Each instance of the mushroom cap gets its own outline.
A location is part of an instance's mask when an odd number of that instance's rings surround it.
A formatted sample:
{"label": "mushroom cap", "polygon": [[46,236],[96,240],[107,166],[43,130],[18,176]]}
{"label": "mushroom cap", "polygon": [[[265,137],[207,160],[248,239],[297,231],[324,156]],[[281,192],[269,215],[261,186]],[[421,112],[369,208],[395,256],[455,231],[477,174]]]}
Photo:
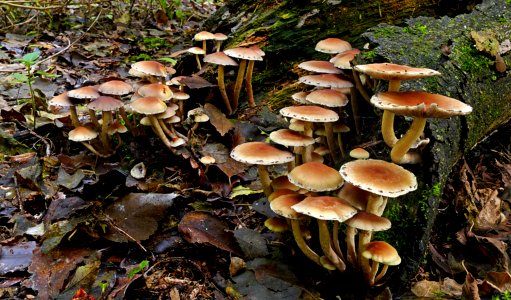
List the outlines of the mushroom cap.
{"label": "mushroom cap", "polygon": [[138,113],[149,115],[152,115],[162,113],[166,111],[167,105],[160,99],[156,97],[143,97],[131,102],[130,106],[131,106],[132,110]]}
{"label": "mushroom cap", "polygon": [[71,100],[68,95],[68,93],[67,91],[53,97],[52,99],[48,100],[48,105],[50,105],[62,107],[67,107],[75,105]]}
{"label": "mushroom cap", "polygon": [[381,92],[373,96],[370,101],[375,106],[381,109],[388,110],[400,115],[427,118],[447,118],[453,116],[469,114],[472,110],[472,107],[458,100],[446,96],[419,91],[407,91],[405,92]]}
{"label": "mushroom cap", "polygon": [[313,61],[306,61],[299,64],[298,67],[305,70],[313,72],[321,73],[336,74],[340,74],[343,72],[342,71],[334,66],[331,62],[327,61],[311,60]]}
{"label": "mushroom cap", "polygon": [[159,83],[153,83],[151,84],[146,84],[140,87],[137,91],[138,94],[143,97],[155,97],[159,98],[164,101],[170,100],[173,96],[173,92],[171,90],[167,85]]}
{"label": "mushroom cap", "polygon": [[164,120],[165,123],[170,124],[179,123],[181,122],[181,118],[175,115],[169,118]]}
{"label": "mushroom cap", "polygon": [[397,197],[417,189],[417,182],[414,174],[400,166],[396,164],[380,160],[371,159],[365,160],[357,160],[346,163],[340,168],[340,173],[344,180],[364,190],[366,190],[375,194],[390,197]]}
{"label": "mushroom cap", "polygon": [[225,54],[231,57],[242,59],[251,60],[255,60],[262,61],[263,59],[259,52],[255,50],[250,48],[240,47],[235,47],[237,48],[233,48],[225,50],[224,51]]}
{"label": "mushroom cap", "polygon": [[294,194],[301,194],[297,192],[299,191],[294,191],[289,189],[283,188],[285,189],[279,189],[271,193],[267,198],[269,202],[274,201],[272,200],[283,195]]}
{"label": "mushroom cap", "polygon": [[352,227],[363,230],[370,231],[379,231],[388,230],[391,226],[391,222],[389,219],[364,211],[360,211],[355,215],[348,220],[345,221],[346,224]]}
{"label": "mushroom cap", "polygon": [[188,49],[187,48],[187,52],[198,55],[202,55],[206,54],[206,52],[203,48],[199,47],[192,47]]}
{"label": "mushroom cap", "polygon": [[213,40],[216,39],[215,33],[214,35],[213,33],[206,31],[202,31],[195,34],[193,39],[197,41],[209,40]]}
{"label": "mushroom cap", "polygon": [[278,197],[274,199],[270,202],[270,207],[276,214],[284,217],[290,219],[303,219],[305,216],[295,211],[291,207],[296,204],[303,200],[306,196],[299,194],[287,194]]}
{"label": "mushroom cap", "polygon": [[93,85],[95,86],[86,86],[82,87],[72,90],[68,91],[68,96],[73,98],[82,99],[94,99],[100,96],[97,85]]}
{"label": "mushroom cap", "polygon": [[304,121],[313,122],[336,122],[339,118],[338,114],[334,111],[317,106],[307,105],[301,106],[293,106],[285,107],[280,110],[280,114],[286,117],[290,117]]}
{"label": "mushroom cap", "polygon": [[215,39],[215,40],[220,41],[222,41],[228,39],[228,36],[222,33],[214,33]]}
{"label": "mushroom cap", "polygon": [[113,95],[125,95],[130,93],[133,91],[133,87],[129,84],[121,80],[112,80],[103,83],[99,85],[98,90],[100,92],[104,94]]}
{"label": "mushroom cap", "polygon": [[176,114],[176,110],[175,110],[171,107],[167,106],[166,110],[163,112],[155,115],[156,118],[159,119],[165,119],[170,118]]}
{"label": "mushroom cap", "polygon": [[372,77],[377,79],[392,80],[410,80],[417,79],[434,76],[441,75],[441,73],[435,70],[426,68],[419,68],[396,64],[390,63],[372,63],[374,64],[357,65],[352,67],[357,71],[368,75]]}
{"label": "mushroom cap", "polygon": [[274,147],[269,144],[262,142],[247,142],[237,146],[232,150],[230,154],[231,158],[237,161],[250,164],[267,165],[286,163],[294,160],[294,155],[287,151],[283,151]]}
{"label": "mushroom cap", "polygon": [[263,57],[264,55],[265,57],[265,53],[259,46],[255,45],[253,45],[248,48],[254,51],[259,55]]}
{"label": "mushroom cap", "polygon": [[94,139],[98,136],[98,132],[85,126],[78,126],[69,132],[69,140],[73,141],[78,142],[88,141]]}
{"label": "mushroom cap", "polygon": [[304,91],[299,92],[295,93],[291,96],[294,101],[301,104],[311,104],[307,101],[306,100],[306,96],[311,92]]}
{"label": "mushroom cap", "polygon": [[308,122],[306,121],[301,120],[293,118],[289,120],[289,129],[296,131],[298,131],[303,132],[305,128],[305,124]]}
{"label": "mushroom cap", "polygon": [[344,182],[344,180],[336,170],[324,164],[317,162],[308,162],[294,168],[288,175],[289,181],[297,186],[313,192],[330,191],[340,188]]}
{"label": "mushroom cap", "polygon": [[177,91],[173,93],[173,99],[178,100],[186,100],[190,98],[190,95],[184,92],[180,91]]}
{"label": "mushroom cap", "polygon": [[343,79],[335,74],[317,74],[313,75],[309,75],[300,77],[299,81],[305,84],[329,88],[350,88],[354,86],[353,83],[347,80]]}
{"label": "mushroom cap", "polygon": [[339,53],[335,56],[329,60],[335,67],[342,69],[352,69],[351,62],[355,57],[357,55],[361,52],[360,51],[359,49],[354,48],[350,50],[349,50]]}
{"label": "mushroom cap", "polygon": [[90,109],[97,111],[115,111],[124,105],[123,102],[115,98],[108,96],[101,96],[90,102],[87,106]]}
{"label": "mushroom cap", "polygon": [[316,51],[325,53],[334,54],[346,51],[352,49],[351,44],[348,42],[338,38],[327,38],[320,41],[316,44],[315,49]]}
{"label": "mushroom cap", "polygon": [[205,165],[207,165],[214,164],[216,161],[214,157],[207,155],[202,157],[198,160]]}
{"label": "mushroom cap", "polygon": [[168,75],[169,75],[169,73],[164,65],[158,62],[154,61],[141,61],[139,62],[133,63],[131,67],[135,72],[141,74],[150,75],[160,77],[164,77]]}
{"label": "mushroom cap", "polygon": [[329,154],[330,152],[329,148],[323,145],[316,147],[313,151],[313,153],[315,153],[321,156],[323,156]]}
{"label": "mushroom cap", "polygon": [[290,146],[294,147],[311,145],[315,143],[314,138],[307,136],[295,131],[288,129],[282,129],[271,132],[269,136],[272,141],[278,144],[286,146]]}
{"label": "mushroom cap", "polygon": [[306,101],[315,104],[323,105],[329,107],[342,107],[347,105],[349,101],[347,96],[341,92],[336,90],[330,89],[321,89],[313,91],[306,96]]}
{"label": "mushroom cap", "polygon": [[340,190],[337,195],[337,197],[341,198],[347,202],[354,207],[360,210],[366,210],[367,203],[370,197],[376,197],[371,192],[361,189],[346,181]]}
{"label": "mushroom cap", "polygon": [[366,150],[363,148],[358,147],[353,149],[349,152],[350,157],[357,159],[366,159],[370,157],[370,153]]}
{"label": "mushroom cap", "polygon": [[336,197],[326,196],[312,196],[304,199],[300,202],[292,206],[291,208],[296,211],[303,214],[313,217],[317,219],[326,220],[332,220],[342,222],[353,217],[357,212],[355,208],[345,202],[341,199]]}
{"label": "mushroom cap", "polygon": [[228,66],[237,66],[238,64],[237,62],[223,52],[215,52],[205,56],[203,59],[204,62],[211,63],[219,65]]}
{"label": "mushroom cap", "polygon": [[288,230],[289,226],[286,219],[285,218],[277,217],[271,217],[266,219],[264,223],[265,227],[274,232],[283,232]]}
{"label": "mushroom cap", "polygon": [[288,178],[287,175],[283,175],[273,179],[271,183],[272,188],[276,191],[278,190],[287,189],[295,192],[299,190],[301,188],[291,183]]}
{"label": "mushroom cap", "polygon": [[116,121],[110,123],[108,127],[108,134],[111,135],[112,135],[116,133],[126,133],[128,130],[126,126],[122,124],[117,120],[114,120]]}
{"label": "mushroom cap", "polygon": [[397,251],[394,247],[387,243],[383,241],[375,241],[367,243],[364,248],[362,254],[365,258],[370,259],[377,262],[388,265],[397,265],[401,263],[401,259]]}

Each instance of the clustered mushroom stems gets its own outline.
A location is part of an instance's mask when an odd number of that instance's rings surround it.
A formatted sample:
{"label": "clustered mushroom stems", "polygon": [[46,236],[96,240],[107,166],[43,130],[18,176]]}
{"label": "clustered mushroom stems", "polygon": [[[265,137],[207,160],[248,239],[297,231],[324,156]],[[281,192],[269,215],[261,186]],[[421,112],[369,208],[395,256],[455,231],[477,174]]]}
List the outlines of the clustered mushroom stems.
{"label": "clustered mushroom stems", "polygon": [[391,158],[393,162],[398,163],[405,163],[409,161],[408,156],[413,156],[413,154],[407,152],[411,147],[415,141],[419,139],[425,127],[427,119],[419,117],[415,117],[412,122],[409,128],[403,137],[396,142],[392,148],[391,153]]}
{"label": "clustered mushroom stems", "polygon": [[317,219],[319,234],[320,245],[322,250],[325,255],[336,268],[341,272],[345,270],[346,266],[343,260],[339,254],[332,248],[332,244],[328,227],[328,222],[325,220]]}
{"label": "clustered mushroom stems", "polygon": [[321,262],[320,257],[315,251],[310,248],[304,239],[301,228],[300,227],[300,223],[299,221],[294,219],[290,219],[291,226],[294,239],[297,245],[304,255],[305,255],[311,260],[317,264],[321,266],[322,266]]}
{"label": "clustered mushroom stems", "polygon": [[[303,163],[312,161],[312,157],[313,145],[308,145],[303,147],[302,160]],[[303,134],[310,137],[313,137],[313,125],[311,122],[305,121],[304,124],[304,130]]]}
{"label": "clustered mushroom stems", "polygon": [[122,105],[119,109],[119,114],[124,122],[128,128],[128,129],[133,135],[137,135],[134,133],[136,132],[135,127],[136,124],[132,124],[128,117],[125,109]]}
{"label": "clustered mushroom stems", "polygon": [[80,121],[79,120],[77,111],[75,106],[73,105],[71,105],[70,107],[69,105],[70,117],[73,127],[77,127],[81,125]]}
{"label": "clustered mushroom stems", "polygon": [[371,98],[365,88],[361,81],[359,76],[360,76],[359,72],[353,68],[352,67],[352,71],[354,82],[355,82],[355,86],[358,91],[362,96],[365,101],[370,104],[370,98]]}
{"label": "clustered mushroom stems", "polygon": [[[338,158],[335,154],[335,149],[336,149],[335,145],[335,141],[333,131],[333,122],[324,122],[325,133],[328,147],[330,152],[330,156],[331,156],[333,162],[336,163],[340,160]],[[341,158],[345,158],[345,152],[343,148],[341,148]],[[339,140],[339,135],[338,138]]]}
{"label": "clustered mushroom stems", "polygon": [[92,145],[87,142],[82,141],[81,143],[89,150],[94,154],[100,157],[105,158],[109,157],[113,154],[111,153],[105,154],[101,153],[95,149]]}
{"label": "clustered mushroom stems", "polygon": [[147,116],[151,123],[152,127],[157,135],[160,139],[165,145],[165,146],[171,150],[174,150],[172,146],[172,144],[170,140],[168,139],[159,123],[157,118],[153,115],[147,115]]}
{"label": "clustered mushroom stems", "polygon": [[[392,147],[396,144],[399,139],[396,137],[394,129],[394,123],[395,113],[388,110],[384,110],[382,117],[382,122],[381,129],[384,142],[390,147]],[[388,92],[396,92],[400,90],[400,80],[389,80]]]}
{"label": "clustered mushroom stems", "polygon": [[241,59],[239,63],[239,67],[235,84],[234,89],[233,97],[231,106],[233,110],[236,110],[238,106],[238,103],[241,90],[244,77],[245,77],[245,73],[247,66],[247,60],[245,59]]}
{"label": "clustered mushroom stems", "polygon": [[91,122],[94,126],[94,127],[98,129],[101,128],[101,125],[100,125],[98,120],[96,116],[96,112],[92,109],[89,108],[88,110],[89,116]]}
{"label": "clustered mushroom stems", "polygon": [[110,143],[110,139],[108,133],[108,128],[112,119],[112,113],[111,111],[103,110],[102,113],[102,122],[101,126],[100,139],[104,148],[106,152],[110,152],[112,149]]}
{"label": "clustered mushroom stems", "polygon": [[[353,124],[354,122],[355,128],[355,132],[357,136],[359,136],[361,132],[360,123],[360,118],[359,111],[357,90],[356,87],[351,87],[350,90],[350,102],[352,110]],[[342,153],[343,157],[345,156],[345,153]],[[341,151],[343,151],[343,148],[341,148]],[[341,146],[341,144],[338,145]]]}

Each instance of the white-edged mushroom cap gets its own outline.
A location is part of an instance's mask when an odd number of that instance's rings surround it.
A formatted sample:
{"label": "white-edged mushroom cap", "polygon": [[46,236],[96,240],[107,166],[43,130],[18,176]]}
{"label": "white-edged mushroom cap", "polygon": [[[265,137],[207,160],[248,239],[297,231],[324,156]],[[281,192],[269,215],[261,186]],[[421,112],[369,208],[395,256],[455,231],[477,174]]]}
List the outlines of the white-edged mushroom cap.
{"label": "white-edged mushroom cap", "polygon": [[334,122],[339,119],[339,115],[335,111],[324,108],[318,106],[306,105],[301,106],[293,106],[285,107],[280,110],[280,114],[283,116],[298,119],[303,121],[314,122]]}
{"label": "white-edged mushroom cap", "polygon": [[315,143],[314,138],[305,135],[293,130],[287,129],[282,129],[271,132],[269,136],[271,140],[275,143],[289,147],[289,146],[294,147],[304,146],[311,145]]}
{"label": "white-edged mushroom cap", "polygon": [[417,68],[404,65],[395,64],[391,63],[372,63],[374,64],[357,65],[352,67],[357,71],[368,75],[372,77],[377,79],[390,80],[411,80],[423,78],[428,77],[441,75],[441,73],[435,70],[427,68]]}
{"label": "white-edged mushroom cap", "polygon": [[345,202],[341,199],[336,197],[326,196],[312,196],[304,199],[300,202],[290,207],[294,210],[298,212],[312,217],[317,219],[326,220],[331,220],[335,221],[342,222],[353,217],[357,212],[355,208]]}
{"label": "white-edged mushroom cap", "polygon": [[237,161],[249,164],[271,165],[276,164],[286,163],[294,160],[294,156],[292,153],[278,149],[271,145],[263,142],[247,142],[237,146],[232,150],[230,154],[231,158]]}
{"label": "white-edged mushroom cap", "polygon": [[231,57],[242,59],[262,61],[263,59],[259,52],[251,48],[237,47],[238,48],[233,48],[225,50],[224,51],[225,54]]}
{"label": "white-edged mushroom cap", "polygon": [[100,92],[104,94],[113,95],[125,95],[130,93],[134,90],[133,89],[131,85],[121,80],[112,80],[103,83],[99,85],[98,90]]}
{"label": "white-edged mushroom cap", "polygon": [[344,182],[344,180],[336,170],[324,164],[316,162],[308,162],[294,168],[288,175],[289,181],[295,185],[310,191],[316,192],[336,190],[341,187]]}
{"label": "white-edged mushroom cap", "polygon": [[350,219],[345,221],[346,224],[357,229],[368,231],[382,231],[387,230],[391,228],[391,222],[389,219],[364,211],[360,211]]}
{"label": "white-edged mushroom cap", "polygon": [[342,69],[352,69],[351,62],[355,57],[357,55],[361,52],[360,51],[359,49],[353,48],[355,49],[348,50],[337,54],[337,55],[330,59],[330,62],[336,67]]}
{"label": "white-edged mushroom cap", "polygon": [[101,96],[90,102],[87,106],[90,109],[97,111],[115,111],[124,106],[123,102],[115,98],[108,96]]}
{"label": "white-edged mushroom cap", "polygon": [[311,103],[325,106],[330,107],[342,107],[347,105],[349,101],[348,97],[340,91],[331,89],[322,89],[313,91],[306,96],[306,101]]}
{"label": "white-edged mushroom cap", "polygon": [[327,38],[318,42],[315,47],[315,50],[319,52],[331,54],[334,54],[346,51],[352,49],[351,44],[348,42],[338,38]]}
{"label": "white-edged mushroom cap", "polygon": [[314,60],[310,61],[306,61],[299,64],[298,67],[305,70],[318,73],[337,74],[341,74],[342,72],[341,70],[335,67],[332,63],[328,61],[323,61]]}
{"label": "white-edged mushroom cap", "polygon": [[72,90],[68,91],[68,96],[73,98],[82,99],[94,99],[100,96],[97,85],[93,85],[95,86],[86,86],[82,87]]}
{"label": "white-edged mushroom cap", "polygon": [[238,64],[237,62],[223,52],[214,52],[216,53],[207,54],[203,59],[204,62],[220,65],[227,66],[237,66]]}
{"label": "white-edged mushroom cap", "polygon": [[173,96],[173,92],[171,90],[167,85],[159,83],[153,83],[151,84],[146,84],[140,87],[137,91],[138,94],[143,97],[155,97],[159,98],[164,101],[170,100]]}
{"label": "white-edged mushroom cap", "polygon": [[202,31],[195,34],[193,39],[196,41],[211,40],[215,40],[216,38],[215,34],[212,33],[207,31]]}
{"label": "white-edged mushroom cap", "polygon": [[354,86],[352,82],[344,79],[335,74],[318,74],[314,75],[310,75],[299,77],[299,81],[305,84],[322,87],[331,88],[350,88]]}
{"label": "white-edged mushroom cap", "polygon": [[98,136],[98,132],[85,126],[78,126],[69,132],[69,140],[77,142],[80,142],[89,141],[96,138]]}
{"label": "white-edged mushroom cap", "polygon": [[131,102],[130,106],[132,110],[138,113],[149,115],[152,115],[162,113],[166,111],[167,105],[160,99],[156,97],[143,97],[138,99]]}
{"label": "white-edged mushroom cap", "polygon": [[170,74],[169,73],[166,67],[162,64],[158,62],[154,61],[141,61],[133,64],[132,64],[131,68],[139,74],[149,75],[154,76],[161,77],[165,77]]}
{"label": "white-edged mushroom cap", "polygon": [[397,265],[401,263],[401,259],[397,251],[394,247],[387,243],[383,241],[373,241],[364,246],[364,250],[363,250],[362,254],[365,258],[370,259],[377,262],[388,265]]}

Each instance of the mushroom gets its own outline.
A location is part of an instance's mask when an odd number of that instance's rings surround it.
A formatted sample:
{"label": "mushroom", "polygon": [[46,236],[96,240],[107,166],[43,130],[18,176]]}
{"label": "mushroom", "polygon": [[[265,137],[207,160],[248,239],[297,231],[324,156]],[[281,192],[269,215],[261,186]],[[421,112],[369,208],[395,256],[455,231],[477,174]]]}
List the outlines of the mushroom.
{"label": "mushroom", "polygon": [[216,42],[216,52],[220,52],[221,50],[221,45],[222,41],[226,40],[228,37],[228,36],[222,33],[214,33],[215,38]]}
{"label": "mushroom", "polygon": [[318,73],[335,74],[342,74],[342,71],[334,66],[331,62],[327,61],[313,60],[311,61],[306,61],[299,64],[298,65],[299,68],[309,71]]}
{"label": "mushroom", "polygon": [[288,178],[291,183],[299,187],[312,192],[321,192],[337,190],[343,185],[344,181],[338,171],[324,164],[316,162],[307,162],[299,166],[295,167],[292,171],[288,173]]}
{"label": "mushroom", "polygon": [[[390,266],[398,265],[401,263],[401,259],[396,249],[389,244],[383,241],[374,241],[367,244],[362,254],[366,259],[371,259],[372,263],[371,272],[366,278],[371,286],[372,286],[381,279],[385,275],[389,265]],[[378,275],[377,274],[380,262],[383,266],[383,267]]]}
{"label": "mushroom", "polygon": [[[170,69],[171,73],[163,64],[155,61],[140,61],[131,65],[130,75],[131,74],[138,77],[148,77],[151,82],[154,83],[158,81],[157,77],[160,77],[163,84],[166,77],[176,72],[174,71],[176,70]],[[132,74],[131,70],[133,70],[135,74]]]}
{"label": "mushroom", "polygon": [[335,54],[349,50],[353,49],[352,48],[350,43],[344,40],[337,38],[327,38],[318,42],[315,47],[315,50],[319,52],[331,54]]}
{"label": "mushroom", "polygon": [[[292,147],[296,148],[299,147],[303,147],[311,145],[315,143],[314,139],[312,137],[304,135],[298,132],[288,129],[280,129],[270,133],[269,137],[274,143],[282,145],[288,147]],[[295,161],[292,161],[288,166],[288,170],[291,171],[295,166]]]}
{"label": "mushroom", "polygon": [[224,66],[236,66],[239,64],[223,52],[217,52],[215,53],[209,54],[204,57],[204,62],[215,64],[218,66],[217,82],[218,84],[219,90],[227,110],[228,114],[232,114],[232,109],[230,101],[226,90],[224,78]]}
{"label": "mushroom", "polygon": [[447,118],[453,116],[464,115],[468,114],[472,111],[472,107],[458,100],[445,96],[425,92],[413,91],[407,92],[381,92],[371,98],[371,103],[385,112],[413,117],[413,121],[405,135],[394,144],[391,151],[391,158],[394,163],[413,163],[415,160],[406,153],[420,137],[424,130],[427,118]]}
{"label": "mushroom", "polygon": [[71,121],[73,126],[76,127],[80,126],[80,121],[79,121],[77,112],[75,104],[71,101],[68,95],[68,92],[64,92],[49,100],[47,104],[60,107],[67,107],[69,108],[70,116]]}
{"label": "mushroom", "polygon": [[209,40],[216,40],[216,38],[215,34],[212,33],[207,31],[202,31],[196,34],[195,34],[193,39],[196,41],[202,41],[202,48],[204,52],[200,54],[205,55],[207,51],[206,41]]}
{"label": "mushroom", "polygon": [[[98,86],[85,86],[72,90],[68,91],[68,96],[72,98],[81,99],[87,99],[89,100],[98,98],[100,95],[98,91]],[[96,128],[100,128],[99,123],[96,117],[95,111],[91,109],[89,109],[89,116],[91,121]]]}
{"label": "mushroom", "polygon": [[[192,47],[188,49],[187,52],[194,54],[196,59],[198,70],[201,70],[202,68],[201,63],[199,57],[199,55],[205,55],[206,53],[206,52],[203,48],[197,47]],[[204,42],[205,44],[205,41]]]}
{"label": "mushroom", "polygon": [[102,122],[101,126],[100,139],[103,145],[107,151],[111,151],[110,139],[108,134],[108,130],[110,123],[113,119],[112,111],[116,111],[121,107],[123,107],[123,102],[115,98],[108,96],[100,96],[93,101],[88,104],[87,107],[95,111],[102,111]]}
{"label": "mushroom", "polygon": [[266,219],[264,223],[265,227],[274,232],[278,233],[287,231],[289,228],[287,221],[285,218],[277,217],[271,217]]}
{"label": "mushroom", "polygon": [[353,149],[349,152],[349,156],[356,159],[367,159],[370,157],[370,153],[366,150],[363,148],[358,147]]}
{"label": "mushroom", "polygon": [[69,140],[77,142],[81,142],[84,146],[96,155],[100,157],[108,157],[111,155],[109,154],[103,154],[96,150],[92,145],[87,142],[94,139],[98,136],[98,133],[92,129],[89,128],[85,126],[78,126],[69,132]]}
{"label": "mushroom", "polygon": [[156,97],[164,101],[168,101],[169,100],[173,97],[173,93],[171,89],[165,84],[159,83],[153,83],[149,84],[145,84],[138,88],[137,93],[142,97]]}
{"label": "mushroom", "polygon": [[269,165],[287,163],[295,159],[294,158],[293,154],[289,152],[280,150],[264,142],[248,142],[236,146],[230,153],[231,158],[237,161],[249,164],[256,164],[258,167],[258,172],[260,181],[266,196],[269,196],[272,192],[271,181],[267,167]]}
{"label": "mushroom", "polygon": [[[121,96],[129,94],[133,91],[133,87],[129,84],[123,81],[119,80],[113,80],[105,82],[99,85],[98,90],[100,93],[108,95],[112,95],[121,97]],[[119,113],[127,126],[133,133],[134,126],[129,119],[126,113],[124,106],[120,106],[119,109]]]}
{"label": "mushroom", "polygon": [[247,94],[247,100],[250,107],[254,107],[256,106],[254,98],[252,84],[252,80],[254,65],[256,60],[262,60],[262,57],[266,55],[265,54],[260,48],[254,45],[249,48],[249,49],[254,51],[259,57],[256,59],[249,59],[248,62],[245,78],[245,83]]}

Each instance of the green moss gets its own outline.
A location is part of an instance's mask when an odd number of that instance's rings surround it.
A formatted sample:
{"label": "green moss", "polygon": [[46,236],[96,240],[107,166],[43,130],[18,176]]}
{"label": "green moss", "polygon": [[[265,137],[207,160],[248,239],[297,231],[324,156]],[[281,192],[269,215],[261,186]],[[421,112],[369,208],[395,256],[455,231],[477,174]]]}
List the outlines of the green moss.
{"label": "green moss", "polygon": [[456,58],[457,63],[462,71],[468,74],[472,74],[480,77],[482,76],[486,78],[496,78],[495,72],[492,67],[494,63],[489,57],[481,53],[472,45],[463,44],[453,48],[452,56]]}
{"label": "green moss", "polygon": [[429,33],[428,26],[420,23],[415,23],[414,25],[403,28],[403,32],[416,35],[423,36]]}

